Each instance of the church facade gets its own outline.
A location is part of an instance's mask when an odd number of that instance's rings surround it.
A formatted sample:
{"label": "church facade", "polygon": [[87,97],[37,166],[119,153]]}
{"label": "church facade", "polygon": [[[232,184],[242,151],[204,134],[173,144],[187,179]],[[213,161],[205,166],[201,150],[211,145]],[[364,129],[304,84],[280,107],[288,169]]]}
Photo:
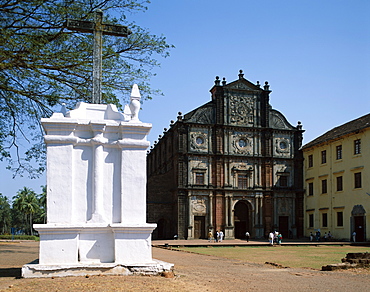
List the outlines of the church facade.
{"label": "church facade", "polygon": [[269,102],[271,92],[267,81],[262,88],[258,81],[256,85],[244,78],[244,74],[240,70],[239,79],[229,83],[216,77],[215,83],[211,90],[211,101],[184,115],[179,113],[176,121],[171,121],[170,128],[165,130],[148,153],[147,158],[147,221],[157,223],[157,228],[153,233],[153,239],[168,239],[176,236],[181,239],[189,239],[206,238],[208,232],[223,231],[226,239],[244,238],[246,230],[250,233],[252,238],[264,238],[271,231],[278,230],[285,237],[295,238],[303,236],[303,159],[301,149],[303,129],[299,121],[297,126],[292,126],[280,112],[272,108]]}

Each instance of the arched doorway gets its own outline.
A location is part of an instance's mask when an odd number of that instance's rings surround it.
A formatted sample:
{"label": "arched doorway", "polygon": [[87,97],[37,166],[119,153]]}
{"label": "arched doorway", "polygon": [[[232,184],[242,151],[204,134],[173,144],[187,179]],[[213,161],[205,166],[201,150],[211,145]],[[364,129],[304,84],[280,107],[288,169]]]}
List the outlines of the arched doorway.
{"label": "arched doorway", "polygon": [[243,201],[239,201],[235,204],[234,209],[234,220],[235,234],[235,238],[240,239],[245,239],[245,234],[247,230],[250,234],[251,233],[250,226],[250,216],[249,205],[247,202]]}
{"label": "arched doorway", "polygon": [[366,212],[363,206],[361,205],[355,205],[353,208],[351,213],[352,217],[352,231],[350,232],[356,232],[356,241],[361,242],[365,241],[365,236],[366,238],[365,231],[365,221],[366,223],[365,216]]}

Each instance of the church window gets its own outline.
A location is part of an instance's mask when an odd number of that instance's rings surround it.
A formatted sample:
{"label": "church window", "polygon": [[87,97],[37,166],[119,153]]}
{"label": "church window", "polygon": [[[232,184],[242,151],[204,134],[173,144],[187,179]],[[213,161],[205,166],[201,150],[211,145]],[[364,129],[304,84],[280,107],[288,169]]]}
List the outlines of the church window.
{"label": "church window", "polygon": [[204,185],[204,173],[202,172],[196,172],[195,175],[195,184],[198,185]]}
{"label": "church window", "polygon": [[285,187],[288,186],[288,176],[284,175],[283,175],[281,176],[280,176],[279,180],[279,184],[281,187]]}
{"label": "church window", "polygon": [[245,189],[248,187],[247,176],[246,174],[238,174],[238,188]]}
{"label": "church window", "polygon": [[285,141],[281,141],[279,145],[281,149],[285,150],[285,148],[286,150],[288,146],[286,142]]}
{"label": "church window", "polygon": [[204,139],[202,137],[198,136],[196,139],[196,143],[199,145],[202,145],[204,143]]}
{"label": "church window", "polygon": [[361,154],[361,139],[358,139],[354,141],[354,153],[355,155],[360,154]]}
{"label": "church window", "polygon": [[240,147],[242,147],[242,148],[247,146],[247,142],[243,139],[240,139],[239,142],[238,141]]}

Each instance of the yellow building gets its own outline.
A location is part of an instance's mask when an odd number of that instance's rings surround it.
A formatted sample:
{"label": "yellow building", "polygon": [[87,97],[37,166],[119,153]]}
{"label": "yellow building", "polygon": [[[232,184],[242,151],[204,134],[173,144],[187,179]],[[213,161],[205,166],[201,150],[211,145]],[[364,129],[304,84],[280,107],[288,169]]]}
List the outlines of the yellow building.
{"label": "yellow building", "polygon": [[370,113],[333,129],[303,146],[304,163],[305,195],[304,205],[305,215],[305,236],[309,236],[311,231],[314,235],[319,229],[322,237],[330,232],[335,239],[351,240],[355,231],[355,241],[370,241],[370,216],[366,216],[370,209]]}

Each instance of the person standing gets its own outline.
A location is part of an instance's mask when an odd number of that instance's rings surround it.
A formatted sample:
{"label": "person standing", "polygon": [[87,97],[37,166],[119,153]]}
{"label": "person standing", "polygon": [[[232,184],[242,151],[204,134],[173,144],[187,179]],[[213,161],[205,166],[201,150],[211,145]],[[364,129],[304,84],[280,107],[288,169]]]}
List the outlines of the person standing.
{"label": "person standing", "polygon": [[356,242],[356,234],[355,230],[352,234],[352,238],[353,242]]}
{"label": "person standing", "polygon": [[224,235],[223,231],[221,230],[219,233],[219,238],[220,242],[222,242]]}
{"label": "person standing", "polygon": [[215,233],[214,238],[216,243],[217,241],[218,243],[219,235],[218,229]]}
{"label": "person standing", "polygon": [[311,231],[310,233],[310,236],[309,237],[311,243],[313,240],[313,235]]}
{"label": "person standing", "polygon": [[278,236],[279,232],[275,230],[274,235],[274,243],[276,243],[277,245],[278,241]]}
{"label": "person standing", "polygon": [[208,236],[208,241],[211,242],[212,242],[213,236],[211,231],[209,231]]}
{"label": "person standing", "polygon": [[274,243],[274,234],[275,233],[271,232],[269,234],[269,242],[272,247]]}
{"label": "person standing", "polygon": [[247,242],[249,242],[250,235],[248,231],[247,231],[245,235],[246,237]]}
{"label": "person standing", "polygon": [[282,234],[280,233],[278,233],[277,238],[278,244],[281,245],[282,241]]}

